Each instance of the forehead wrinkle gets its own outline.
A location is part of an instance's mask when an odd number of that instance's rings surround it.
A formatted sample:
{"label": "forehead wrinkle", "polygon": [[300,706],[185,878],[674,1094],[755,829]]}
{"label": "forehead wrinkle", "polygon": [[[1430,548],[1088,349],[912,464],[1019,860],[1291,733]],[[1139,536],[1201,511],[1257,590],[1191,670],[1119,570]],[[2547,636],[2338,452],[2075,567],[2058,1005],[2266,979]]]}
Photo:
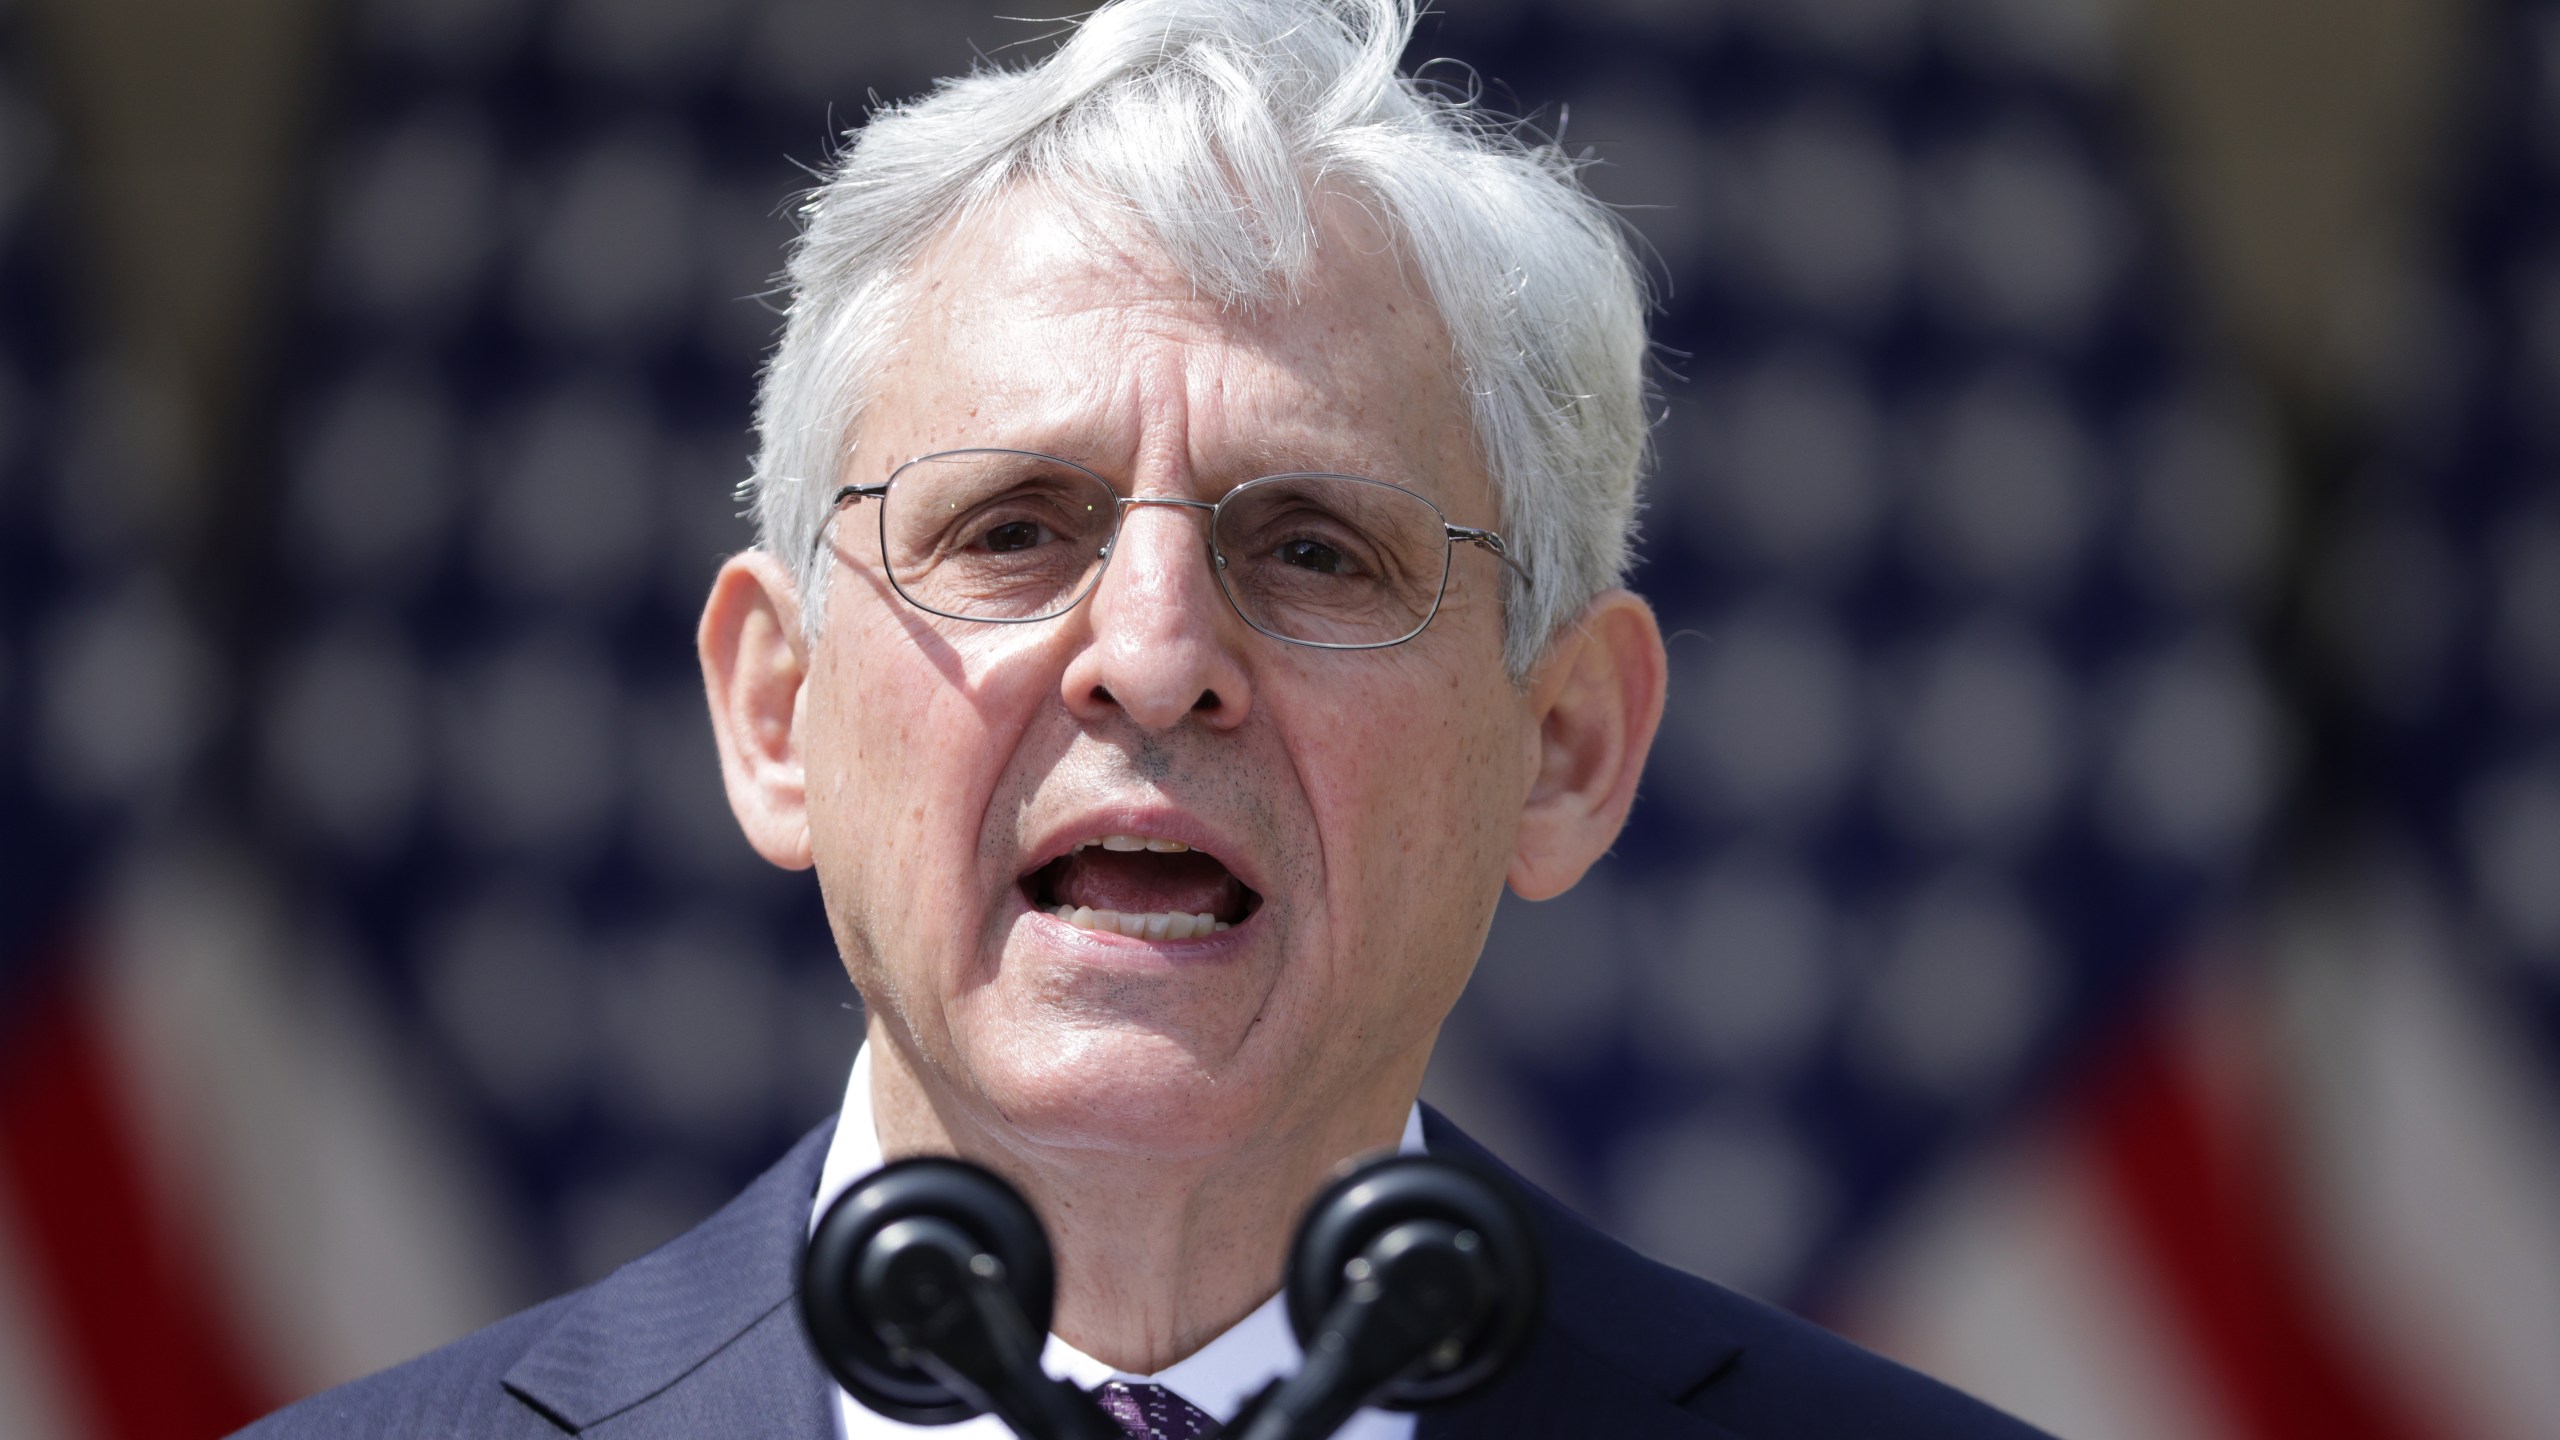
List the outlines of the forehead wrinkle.
{"label": "forehead wrinkle", "polygon": [[1219,490],[1262,475],[1300,471],[1347,472],[1428,488],[1429,471],[1422,448],[1408,443],[1411,423],[1403,417],[1382,425],[1370,423],[1365,406],[1344,403],[1342,378],[1309,373],[1289,364],[1237,366],[1232,353],[1207,358],[1227,362],[1196,388],[1198,417],[1191,463],[1201,474],[1220,481]]}

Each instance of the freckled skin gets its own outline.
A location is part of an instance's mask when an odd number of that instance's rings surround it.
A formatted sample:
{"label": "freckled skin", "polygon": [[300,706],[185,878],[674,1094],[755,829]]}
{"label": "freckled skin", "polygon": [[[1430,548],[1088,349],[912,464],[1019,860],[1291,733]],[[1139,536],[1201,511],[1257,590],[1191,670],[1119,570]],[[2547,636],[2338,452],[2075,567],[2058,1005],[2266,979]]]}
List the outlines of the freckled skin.
{"label": "freckled skin", "polygon": [[[908,606],[884,579],[874,510],[855,505],[832,526],[829,616],[803,655],[787,575],[765,554],[732,559],[705,609],[703,654],[732,802],[757,849],[781,865],[815,864],[838,947],[869,1005],[876,1119],[888,1154],[962,1153],[1008,1173],[1044,1217],[1059,1255],[1058,1333],[1103,1360],[1144,1373],[1185,1355],[1272,1293],[1297,1210],[1339,1160],[1396,1143],[1440,1025],[1471,971],[1506,876],[1533,899],[1568,887],[1618,831],[1660,709],[1661,649],[1649,610],[1623,591],[1602,595],[1523,688],[1505,674],[1498,561],[1462,546],[1439,615],[1418,638],[1384,651],[1330,652],[1281,643],[1246,627],[1216,587],[1200,513],[1152,506],[1128,512],[1100,587],[1067,616],[1019,627],[947,621]],[[918,454],[977,445],[1050,452],[1082,462],[1126,493],[1214,500],[1244,480],[1291,469],[1357,472],[1419,490],[1461,525],[1499,525],[1442,329],[1387,243],[1357,205],[1328,206],[1324,250],[1297,303],[1222,310],[1144,246],[1100,242],[1035,196],[1013,196],[945,238],[920,264],[914,311],[865,411],[844,480],[873,483]],[[1173,830],[1225,863],[1262,898],[1250,920],[1185,948],[1084,933],[1030,907],[1019,881],[1080,838]]]}

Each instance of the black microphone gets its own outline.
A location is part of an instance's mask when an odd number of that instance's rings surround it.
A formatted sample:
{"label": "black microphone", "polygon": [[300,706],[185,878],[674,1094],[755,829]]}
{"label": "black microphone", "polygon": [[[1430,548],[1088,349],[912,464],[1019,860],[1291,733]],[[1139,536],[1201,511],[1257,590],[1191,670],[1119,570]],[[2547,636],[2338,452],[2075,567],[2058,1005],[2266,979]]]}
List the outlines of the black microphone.
{"label": "black microphone", "polygon": [[1307,1357],[1298,1374],[1264,1388],[1223,1432],[1231,1440],[1324,1440],[1364,1404],[1413,1411],[1456,1401],[1494,1382],[1528,1345],[1542,1305],[1546,1267],[1520,1204],[1497,1179],[1444,1159],[1398,1154],[1363,1163],[1335,1180],[1308,1209],[1293,1241],[1286,1278],[1288,1316]]}
{"label": "black microphone", "polygon": [[1038,1362],[1054,1304],[1054,1264],[1044,1229],[1027,1203],[1001,1177],[956,1158],[916,1158],[891,1163],[869,1174],[831,1204],[812,1237],[802,1268],[801,1312],[814,1347],[840,1385],[867,1408],[893,1419],[925,1425],[951,1424],[992,1411],[1028,1440],[1126,1440],[1125,1433],[1078,1387],[1046,1375]]}

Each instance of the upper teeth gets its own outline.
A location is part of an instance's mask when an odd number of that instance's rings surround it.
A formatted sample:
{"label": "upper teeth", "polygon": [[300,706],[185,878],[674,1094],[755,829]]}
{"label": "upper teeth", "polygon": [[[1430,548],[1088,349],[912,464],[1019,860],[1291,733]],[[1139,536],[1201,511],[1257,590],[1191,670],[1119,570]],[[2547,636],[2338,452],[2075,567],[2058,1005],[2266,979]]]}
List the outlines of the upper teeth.
{"label": "upper teeth", "polygon": [[1178,853],[1187,851],[1190,847],[1184,842],[1159,838],[1120,834],[1116,834],[1078,841],[1073,848],[1074,852],[1097,846],[1107,851],[1124,852],[1148,851],[1162,853]]}

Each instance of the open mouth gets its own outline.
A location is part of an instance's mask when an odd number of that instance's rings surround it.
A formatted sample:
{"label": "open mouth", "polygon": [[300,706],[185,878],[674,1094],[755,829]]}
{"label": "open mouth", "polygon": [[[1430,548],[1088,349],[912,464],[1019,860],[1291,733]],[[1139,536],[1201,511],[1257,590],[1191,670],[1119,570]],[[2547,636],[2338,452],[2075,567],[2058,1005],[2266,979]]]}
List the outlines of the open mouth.
{"label": "open mouth", "polygon": [[1210,935],[1242,922],[1257,910],[1262,899],[1213,856],[1175,841],[1142,836],[1110,835],[1079,841],[1068,853],[1025,875],[1020,883],[1031,904],[1081,929],[1104,931],[1147,940],[1180,940]]}

